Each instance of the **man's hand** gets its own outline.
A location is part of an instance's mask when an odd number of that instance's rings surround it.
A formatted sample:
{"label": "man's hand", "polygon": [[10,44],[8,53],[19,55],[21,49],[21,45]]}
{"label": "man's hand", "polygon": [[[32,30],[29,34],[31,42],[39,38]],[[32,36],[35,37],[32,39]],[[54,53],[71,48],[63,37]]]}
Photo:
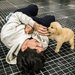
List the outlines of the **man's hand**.
{"label": "man's hand", "polygon": [[49,34],[47,30],[47,27],[44,26],[37,23],[34,23],[34,28],[39,34],[40,35],[48,36]]}
{"label": "man's hand", "polygon": [[26,25],[25,29],[25,33],[30,34],[33,32],[33,28],[29,25]]}

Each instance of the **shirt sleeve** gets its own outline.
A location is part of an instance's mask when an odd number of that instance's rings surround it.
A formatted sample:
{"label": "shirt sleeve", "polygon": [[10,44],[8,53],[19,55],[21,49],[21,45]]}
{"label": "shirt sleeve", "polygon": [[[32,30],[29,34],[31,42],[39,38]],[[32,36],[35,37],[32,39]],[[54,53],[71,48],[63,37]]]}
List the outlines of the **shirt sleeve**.
{"label": "shirt sleeve", "polygon": [[28,24],[33,27],[33,26],[35,22],[33,19],[25,14],[24,14],[21,12],[15,12],[10,18],[8,22],[6,23],[13,23],[11,22],[18,23],[15,25],[18,25],[22,23],[27,25]]}

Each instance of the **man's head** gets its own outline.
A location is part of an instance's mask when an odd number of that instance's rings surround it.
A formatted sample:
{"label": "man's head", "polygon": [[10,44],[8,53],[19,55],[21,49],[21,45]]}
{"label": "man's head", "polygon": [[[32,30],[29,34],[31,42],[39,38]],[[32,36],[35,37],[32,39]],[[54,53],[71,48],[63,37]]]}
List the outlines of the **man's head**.
{"label": "man's head", "polygon": [[43,48],[43,47],[42,43],[39,42],[35,39],[27,39],[27,41],[26,39],[22,45],[21,50],[23,51],[27,49],[28,48],[32,49],[36,49],[37,53],[39,53],[43,51],[44,51]]}
{"label": "man's head", "polygon": [[17,64],[20,70],[21,70],[25,73],[28,73],[37,72],[41,69],[43,68],[45,60],[44,52],[38,53],[37,54],[36,49],[32,49],[28,48],[23,52],[20,50],[17,56]]}

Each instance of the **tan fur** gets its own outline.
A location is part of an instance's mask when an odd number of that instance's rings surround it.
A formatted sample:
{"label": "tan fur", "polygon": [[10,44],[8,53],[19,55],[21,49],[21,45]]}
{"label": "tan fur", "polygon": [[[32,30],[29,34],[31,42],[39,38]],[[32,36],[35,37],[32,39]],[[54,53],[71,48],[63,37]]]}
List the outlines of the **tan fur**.
{"label": "tan fur", "polygon": [[64,42],[70,41],[69,42],[71,46],[71,49],[74,49],[74,33],[71,29],[67,28],[62,28],[62,26],[57,22],[53,22],[50,24],[50,28],[49,26],[48,29],[50,35],[48,36],[49,38],[57,41],[57,45],[55,51],[57,54],[59,51],[59,50]]}

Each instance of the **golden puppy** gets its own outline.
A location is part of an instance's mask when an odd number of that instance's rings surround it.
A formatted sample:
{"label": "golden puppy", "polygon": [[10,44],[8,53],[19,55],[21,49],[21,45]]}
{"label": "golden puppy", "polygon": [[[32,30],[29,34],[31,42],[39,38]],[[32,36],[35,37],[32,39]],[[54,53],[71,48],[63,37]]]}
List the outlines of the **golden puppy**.
{"label": "golden puppy", "polygon": [[57,41],[57,45],[55,51],[57,54],[59,51],[59,50],[63,43],[69,41],[70,45],[71,45],[71,49],[74,49],[74,33],[71,29],[67,28],[62,28],[62,26],[57,22],[52,22],[50,25],[50,27],[48,27],[48,31],[50,35],[48,36],[49,38]]}

